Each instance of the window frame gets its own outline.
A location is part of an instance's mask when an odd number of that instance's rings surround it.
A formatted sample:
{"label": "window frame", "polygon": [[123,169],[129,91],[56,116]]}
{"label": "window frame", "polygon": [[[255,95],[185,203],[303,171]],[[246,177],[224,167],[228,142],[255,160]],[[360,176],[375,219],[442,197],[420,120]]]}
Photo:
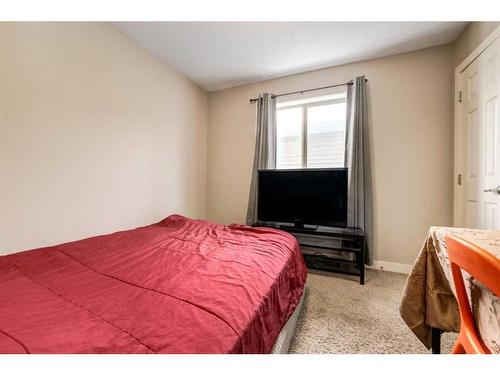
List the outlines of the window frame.
{"label": "window frame", "polygon": [[[342,97],[324,100],[321,100],[303,103],[287,105],[285,101],[280,104],[279,108],[276,108],[276,112],[281,110],[297,108],[302,108],[302,121],[301,125],[302,135],[302,146],[301,165],[300,169],[319,169],[312,167],[307,167],[307,145],[308,141],[307,132],[307,126],[308,110],[310,107],[314,107],[326,105],[346,103],[347,99],[346,96],[342,96]],[[345,143],[344,145],[344,153],[345,151]],[[345,120],[347,121],[347,115]],[[345,125],[347,129],[347,123]]]}

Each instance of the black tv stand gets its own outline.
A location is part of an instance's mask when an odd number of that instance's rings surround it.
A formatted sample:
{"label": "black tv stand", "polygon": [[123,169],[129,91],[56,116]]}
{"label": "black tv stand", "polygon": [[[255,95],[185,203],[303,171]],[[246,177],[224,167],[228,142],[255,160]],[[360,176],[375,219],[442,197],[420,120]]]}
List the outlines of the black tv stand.
{"label": "black tv stand", "polygon": [[301,224],[294,223],[296,224],[292,225],[282,224],[278,225],[278,228],[283,230],[286,231],[291,231],[309,233],[317,231],[318,227],[319,226],[312,226]]}
{"label": "black tv stand", "polygon": [[[293,225],[287,225],[283,223],[268,223],[262,222],[252,225],[254,226],[273,227],[287,232],[293,235],[298,241],[306,263],[309,268],[329,271],[339,273],[359,276],[361,285],[364,285],[365,271],[365,234],[360,228],[342,227],[327,227],[323,226],[311,227],[297,227]],[[345,259],[344,254],[351,254],[352,259]]]}

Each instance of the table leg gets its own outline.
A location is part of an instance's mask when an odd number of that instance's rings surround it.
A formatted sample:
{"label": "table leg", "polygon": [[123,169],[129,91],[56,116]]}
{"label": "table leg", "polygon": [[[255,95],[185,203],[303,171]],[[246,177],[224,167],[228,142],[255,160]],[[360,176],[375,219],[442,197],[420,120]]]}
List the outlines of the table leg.
{"label": "table leg", "polygon": [[431,346],[432,344],[432,354],[441,354],[441,335],[443,331],[437,328],[431,327],[431,333],[432,341]]}

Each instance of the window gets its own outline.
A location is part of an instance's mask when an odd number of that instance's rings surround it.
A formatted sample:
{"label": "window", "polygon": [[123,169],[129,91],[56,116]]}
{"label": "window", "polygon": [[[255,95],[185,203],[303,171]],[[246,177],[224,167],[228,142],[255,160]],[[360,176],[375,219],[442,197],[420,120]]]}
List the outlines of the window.
{"label": "window", "polygon": [[276,123],[277,129],[277,169],[344,167],[345,138],[346,122],[346,92],[338,94],[320,96],[297,100],[284,101],[277,103]]}

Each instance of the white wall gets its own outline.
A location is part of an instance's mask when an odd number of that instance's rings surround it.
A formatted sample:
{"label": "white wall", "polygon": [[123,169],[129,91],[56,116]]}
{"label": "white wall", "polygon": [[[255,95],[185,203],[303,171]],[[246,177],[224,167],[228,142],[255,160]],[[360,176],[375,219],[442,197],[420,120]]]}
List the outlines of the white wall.
{"label": "white wall", "polygon": [[152,223],[174,212],[201,218],[206,215],[207,94],[195,85],[157,60],[115,27],[107,23],[0,23],[0,254],[63,242]]}
{"label": "white wall", "polygon": [[454,45],[454,67],[458,67],[463,60],[485,39],[490,35],[493,30],[500,26],[500,22],[471,22],[457,39]]}
{"label": "white wall", "polygon": [[235,222],[244,222],[248,196],[255,139],[255,106],[247,101],[262,92],[280,93],[322,86],[347,81],[358,75],[366,75],[369,80],[368,85],[374,185],[375,231],[375,259],[380,261],[412,264],[431,225],[452,225],[452,162],[453,148],[452,74],[453,54],[452,44],[394,56],[319,70],[215,92],[209,94],[209,122],[208,213],[210,219],[226,223]]}

